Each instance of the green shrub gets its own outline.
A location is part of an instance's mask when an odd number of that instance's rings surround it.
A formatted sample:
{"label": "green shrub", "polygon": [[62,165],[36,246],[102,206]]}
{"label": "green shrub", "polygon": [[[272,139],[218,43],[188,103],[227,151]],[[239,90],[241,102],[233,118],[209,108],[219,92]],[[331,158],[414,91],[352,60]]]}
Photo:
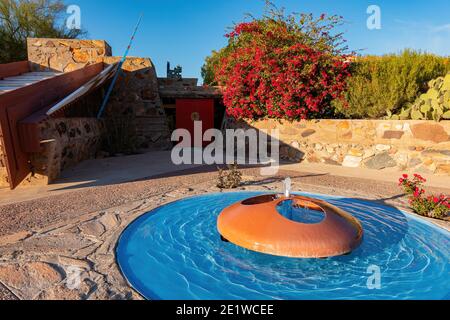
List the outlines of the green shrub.
{"label": "green shrub", "polygon": [[336,109],[336,114],[349,118],[382,118],[389,114],[395,114],[408,104],[413,103],[420,94],[427,91],[427,83],[431,80],[446,74],[450,67],[448,58],[440,57],[430,54],[406,50],[399,54],[392,54],[378,57],[370,56],[358,58],[352,64],[352,76],[348,81],[348,87],[345,93],[345,101],[334,101],[333,104]]}
{"label": "green shrub", "polygon": [[217,86],[218,84],[216,80],[215,79],[215,70],[217,70],[220,62],[220,60],[224,55],[224,53],[225,49],[222,49],[218,51],[212,51],[211,55],[205,58],[205,62],[201,69],[201,73],[203,80],[203,85]]}

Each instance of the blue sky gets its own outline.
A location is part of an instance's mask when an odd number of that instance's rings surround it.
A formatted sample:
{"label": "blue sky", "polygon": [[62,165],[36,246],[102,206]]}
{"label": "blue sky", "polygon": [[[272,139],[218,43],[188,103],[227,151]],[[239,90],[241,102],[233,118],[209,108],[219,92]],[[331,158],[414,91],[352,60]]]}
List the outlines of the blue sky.
{"label": "blue sky", "polygon": [[[122,55],[140,13],[145,14],[130,55],[150,57],[155,65],[159,76],[165,76],[166,62],[171,61],[172,65],[179,64],[183,66],[183,77],[200,77],[200,69],[206,56],[214,49],[219,49],[227,43],[223,36],[229,26],[244,19],[246,12],[257,16],[262,13],[265,3],[261,0],[129,0],[125,1],[109,0],[66,0],[66,4],[75,4],[80,6],[82,27],[88,31],[88,38],[106,40],[113,48],[113,55]],[[318,15],[322,13],[343,15],[346,20],[345,35],[351,49],[364,49],[364,54],[380,54],[400,51],[405,48],[414,48],[442,55],[450,55],[450,1],[446,0],[423,1],[419,0],[312,0],[273,0],[277,6],[284,7],[290,12],[311,12]],[[368,16],[366,12],[368,5],[377,5],[381,8],[382,30],[370,30],[365,26]]]}

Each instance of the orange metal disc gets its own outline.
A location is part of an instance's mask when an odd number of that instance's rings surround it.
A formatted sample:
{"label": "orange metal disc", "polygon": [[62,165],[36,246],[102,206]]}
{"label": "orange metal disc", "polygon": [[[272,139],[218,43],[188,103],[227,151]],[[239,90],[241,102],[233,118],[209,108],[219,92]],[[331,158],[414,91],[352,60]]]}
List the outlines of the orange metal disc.
{"label": "orange metal disc", "polygon": [[[363,237],[363,228],[359,221],[349,214],[342,210],[333,206],[325,201],[298,196],[287,198],[274,195],[264,195],[246,200],[235,204],[227,208],[220,214],[217,224],[219,233],[228,241],[244,248],[258,252],[279,256],[298,258],[322,258],[342,255],[350,253],[360,245]],[[302,206],[311,210],[322,211],[325,215],[324,220],[316,224],[306,224],[293,221],[286,218],[277,211],[277,207],[282,201],[292,200],[294,205]]]}

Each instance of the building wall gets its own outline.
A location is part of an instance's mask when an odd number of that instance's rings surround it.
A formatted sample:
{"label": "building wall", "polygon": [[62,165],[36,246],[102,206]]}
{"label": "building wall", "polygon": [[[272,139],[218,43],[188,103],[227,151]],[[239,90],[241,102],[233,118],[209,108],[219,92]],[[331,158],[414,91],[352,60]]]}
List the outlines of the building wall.
{"label": "building wall", "polygon": [[234,128],[279,129],[280,135],[280,154],[282,159],[294,161],[304,161],[312,163],[324,163],[334,165],[350,167],[363,167],[373,169],[396,167],[400,170],[410,169],[418,172],[450,175],[450,121],[443,121],[439,123],[432,121],[338,120],[321,120],[294,122],[280,122],[273,120],[248,122],[228,120],[227,128]]}
{"label": "building wall", "polygon": [[56,179],[63,170],[71,167],[85,160],[95,158],[100,149],[103,127],[102,122],[92,118],[61,118],[59,119],[50,119],[40,124],[40,129],[42,138],[49,141],[43,145],[43,151],[37,154],[33,154],[31,158],[32,173],[23,183],[33,185],[50,183]]}
{"label": "building wall", "polygon": [[36,71],[51,70],[61,72],[70,72],[84,67],[90,64],[102,62],[104,57],[111,56],[112,52],[111,48],[104,40],[90,40],[68,39],[27,38],[28,59],[31,63],[32,70]]}
{"label": "building wall", "polygon": [[173,87],[180,88],[185,88],[196,87],[198,83],[198,79],[196,78],[184,78],[180,79],[164,78],[158,78],[159,87],[162,88],[168,87],[173,88]]}
{"label": "building wall", "polygon": [[[145,149],[157,148],[162,149],[171,148],[170,135],[171,135],[159,93],[158,82],[155,68],[151,60],[148,58],[128,57],[123,66],[123,72],[117,82],[106,109],[106,117],[110,116],[125,115],[132,115],[133,121],[133,126],[136,131],[136,144],[138,148]],[[119,61],[121,57],[105,57],[103,61],[107,64],[111,64]]]}

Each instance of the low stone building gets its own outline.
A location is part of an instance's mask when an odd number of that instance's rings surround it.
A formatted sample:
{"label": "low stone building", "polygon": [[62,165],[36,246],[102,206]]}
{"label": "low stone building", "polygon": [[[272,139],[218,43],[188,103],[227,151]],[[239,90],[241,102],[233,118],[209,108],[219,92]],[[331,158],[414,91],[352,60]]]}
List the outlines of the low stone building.
{"label": "low stone building", "polygon": [[[150,58],[128,57],[123,65],[121,76],[119,77],[106,109],[106,116],[111,115],[132,115],[133,127],[135,127],[139,146],[143,148],[158,147],[168,148],[169,132],[165,122],[164,112],[160,98],[156,70]],[[33,65],[33,69],[42,70],[55,70],[63,72],[68,72],[83,68],[91,64],[102,62],[106,65],[118,63],[122,57],[111,57],[112,49],[105,41],[97,40],[72,40],[50,39],[28,39],[28,60]]]}
{"label": "low stone building", "polygon": [[[62,171],[86,159],[153,150],[166,150],[172,148],[171,133],[177,126],[176,116],[193,106],[185,101],[203,101],[209,106],[213,106],[211,125],[220,128],[224,112],[219,89],[197,86],[197,79],[187,78],[158,78],[155,67],[150,58],[128,57],[124,63],[101,120],[97,120],[97,115],[111,80],[82,95],[71,102],[55,115],[42,117],[46,112],[41,111],[37,117],[31,112],[25,116],[38,120],[27,121],[24,136],[19,125],[10,123],[6,131],[14,130],[15,144],[13,149],[9,140],[7,148],[3,148],[4,137],[0,133],[0,187],[14,187],[18,184],[41,184],[50,183],[56,179]],[[122,57],[113,57],[111,48],[105,40],[80,40],[29,38],[27,42],[28,54],[28,64],[23,79],[47,73],[57,77],[67,75],[64,79],[69,83],[75,81],[89,69],[96,68],[101,64],[103,71],[120,61]],[[30,98],[27,108],[32,110],[48,110],[52,105],[43,105],[43,101],[53,101],[46,104],[53,104],[66,97],[52,87],[58,80],[51,80],[46,88],[44,83],[40,83],[40,88],[45,88],[46,92],[41,92]],[[22,156],[18,169],[14,168],[14,150]],[[16,145],[28,142],[31,138],[40,140],[33,143],[33,147]],[[11,65],[0,65],[0,69],[11,69]],[[3,93],[0,89],[0,97],[5,98],[8,93]],[[5,152],[8,148],[10,152],[8,162]],[[18,116],[17,121],[23,121],[24,116]],[[36,127],[30,132],[30,124]]]}
{"label": "low stone building", "polygon": [[[106,83],[94,91],[78,99],[65,108],[64,113],[48,118],[38,123],[41,142],[41,151],[37,153],[29,153],[29,165],[30,173],[22,183],[27,184],[36,184],[49,183],[58,177],[61,171],[83,160],[95,157],[103,150],[111,149],[117,151],[126,143],[130,143],[130,149],[141,150],[171,148],[170,133],[159,92],[158,83],[155,67],[149,58],[128,57],[123,65],[122,70],[108,103],[103,120],[97,120],[96,116],[110,82]],[[28,63],[32,72],[50,71],[65,74],[80,70],[95,64],[103,63],[105,68],[120,61],[121,57],[111,57],[111,48],[105,41],[87,40],[35,39],[28,40]],[[5,149],[2,145],[3,139],[0,139],[0,186],[7,187],[11,184],[5,159]],[[117,138],[133,140],[121,142],[122,146],[113,146]]]}

